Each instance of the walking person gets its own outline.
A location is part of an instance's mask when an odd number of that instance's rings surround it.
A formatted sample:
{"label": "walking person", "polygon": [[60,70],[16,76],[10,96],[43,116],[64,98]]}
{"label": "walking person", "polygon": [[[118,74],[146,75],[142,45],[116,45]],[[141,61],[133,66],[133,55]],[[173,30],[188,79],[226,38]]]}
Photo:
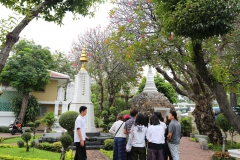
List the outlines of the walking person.
{"label": "walking person", "polygon": [[165,141],[164,136],[164,129],[163,127],[159,125],[159,121],[157,116],[153,114],[150,119],[150,126],[148,127],[146,137],[148,141],[148,151],[147,160],[164,160],[164,155],[163,150]]}
{"label": "walking person", "polygon": [[147,131],[147,127],[144,126],[145,119],[144,118],[143,113],[142,115],[141,113],[137,115],[135,122],[135,124],[132,131],[133,136],[132,143],[131,156],[131,160],[146,160],[146,150],[145,143],[146,145],[145,139]]}
{"label": "walking person", "polygon": [[126,134],[125,136],[123,129],[124,131],[124,126],[125,124],[124,119],[122,114],[118,114],[116,121],[112,126],[109,131],[111,133],[115,135],[114,140],[114,145],[113,160],[126,160]]}
{"label": "walking person", "polygon": [[169,149],[167,141],[168,129],[169,125],[171,121],[167,118],[169,117],[167,115],[166,118],[165,123],[167,127],[165,131],[165,160],[173,160]]}
{"label": "walking person", "polygon": [[76,150],[74,160],[86,160],[87,158],[85,142],[85,140],[86,140],[90,139],[86,136],[85,129],[85,121],[84,117],[87,113],[87,107],[85,106],[81,106],[79,109],[79,111],[80,115],[76,118],[75,122],[74,133],[74,140],[76,148]]}
{"label": "walking person", "polygon": [[[130,133],[132,125],[136,124],[135,123],[135,120],[137,116],[138,112],[137,110],[133,108],[133,109],[130,110],[130,116],[131,116],[129,120],[126,121],[124,128],[124,134],[128,135],[127,136],[127,140],[128,138],[128,136]],[[131,160],[131,152],[127,152],[127,158],[125,159],[130,160]]]}
{"label": "walking person", "polygon": [[173,160],[179,160],[179,156],[178,152],[180,143],[181,133],[181,126],[179,122],[177,120],[177,115],[176,111],[170,111],[169,115],[168,116],[168,117],[171,121],[169,125],[168,132],[169,132],[167,138],[168,144]]}

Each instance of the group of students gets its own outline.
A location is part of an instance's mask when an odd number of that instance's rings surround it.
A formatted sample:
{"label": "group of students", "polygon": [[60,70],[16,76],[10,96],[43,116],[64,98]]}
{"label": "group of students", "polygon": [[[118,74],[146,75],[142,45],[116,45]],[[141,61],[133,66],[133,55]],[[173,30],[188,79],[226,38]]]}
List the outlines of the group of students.
{"label": "group of students", "polygon": [[[114,145],[113,160],[169,160],[179,160],[178,150],[180,142],[181,134],[181,127],[178,121],[177,117],[177,113],[174,111],[170,111],[169,115],[166,117],[165,122],[160,112],[155,112],[151,117],[145,116],[137,111],[136,109],[130,109],[130,118],[128,115],[122,116],[124,115],[118,114],[116,122],[112,126],[109,131],[110,133],[114,134]],[[129,150],[129,145],[131,145],[131,150]],[[129,144],[130,142],[131,139],[131,144]]]}

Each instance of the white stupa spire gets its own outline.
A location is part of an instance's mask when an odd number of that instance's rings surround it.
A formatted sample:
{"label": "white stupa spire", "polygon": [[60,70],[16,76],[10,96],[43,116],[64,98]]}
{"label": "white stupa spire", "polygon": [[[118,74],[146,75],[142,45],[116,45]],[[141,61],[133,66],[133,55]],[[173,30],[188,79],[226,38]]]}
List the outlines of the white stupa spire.
{"label": "white stupa spire", "polygon": [[148,72],[146,77],[146,81],[145,88],[144,87],[143,92],[158,92],[154,81],[154,76],[152,70],[153,69],[149,66]]}

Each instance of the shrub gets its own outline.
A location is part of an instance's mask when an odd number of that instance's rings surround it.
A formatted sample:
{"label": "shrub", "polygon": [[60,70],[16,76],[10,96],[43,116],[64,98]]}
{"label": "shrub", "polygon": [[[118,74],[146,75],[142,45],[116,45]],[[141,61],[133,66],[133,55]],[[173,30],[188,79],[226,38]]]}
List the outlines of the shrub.
{"label": "shrub", "polygon": [[123,115],[130,114],[130,110],[125,110],[120,113],[121,114]]}
{"label": "shrub", "polygon": [[101,115],[103,116],[107,116],[108,114],[109,113],[105,110],[103,111],[102,111]]}
{"label": "shrub", "polygon": [[49,159],[35,158],[25,158],[16,156],[4,155],[0,154],[0,159],[9,160],[47,160]]}
{"label": "shrub", "polygon": [[70,150],[66,152],[66,156],[65,159],[68,160],[74,160],[74,155],[72,150],[70,148]]}
{"label": "shrub", "polygon": [[67,130],[67,131],[72,138],[73,138],[74,134],[73,132],[76,118],[78,117],[79,113],[75,111],[68,111],[64,113],[60,116],[59,121],[60,126]]}
{"label": "shrub", "polygon": [[101,152],[105,155],[111,159],[113,159],[113,151],[109,151],[102,149],[100,149],[100,153]]}
{"label": "shrub", "polygon": [[13,148],[13,146],[8,144],[0,144],[0,148]]}
{"label": "shrub", "polygon": [[32,141],[30,145],[32,148],[36,146],[36,142],[34,141]]}
{"label": "shrub", "polygon": [[0,133],[9,133],[9,127],[5,126],[0,126]]}
{"label": "shrub", "polygon": [[95,127],[99,128],[97,127],[99,127],[99,123],[100,119],[97,117],[94,118]]}
{"label": "shrub", "polygon": [[112,122],[115,122],[116,121],[116,117],[113,115],[111,115],[108,120]]}
{"label": "shrub", "polygon": [[25,132],[30,133],[33,131],[30,129],[26,129]]}
{"label": "shrub", "polygon": [[212,156],[212,160],[235,160],[235,158],[230,157],[229,153],[225,152],[216,151],[216,153],[215,151],[213,155]]}
{"label": "shrub", "polygon": [[19,148],[23,148],[24,146],[24,142],[22,141],[17,141],[17,144]]}
{"label": "shrub", "polygon": [[208,143],[208,148],[212,148],[213,144],[212,143]]}
{"label": "shrub", "polygon": [[191,141],[195,142],[196,141],[195,138],[190,138],[190,142]]}
{"label": "shrub", "polygon": [[104,142],[104,149],[107,150],[113,150],[114,142],[114,140],[112,139],[106,139]]}
{"label": "shrub", "polygon": [[181,127],[184,136],[190,136],[190,134],[192,130],[191,117],[190,117],[186,116],[188,117],[182,117],[180,121],[181,125],[182,129]]}
{"label": "shrub", "polygon": [[72,144],[73,140],[71,136],[68,134],[66,133],[60,137],[60,140],[62,145],[65,150]]}
{"label": "shrub", "polygon": [[116,114],[116,107],[113,107],[113,106],[109,108],[110,113],[112,114]]}
{"label": "shrub", "polygon": [[28,143],[31,138],[31,134],[27,132],[23,133],[21,137],[26,143],[26,152],[30,151],[29,150],[29,146]]}
{"label": "shrub", "polygon": [[55,152],[61,152],[61,150],[62,146],[60,142],[56,142],[52,143],[45,142],[43,143],[36,143],[35,147],[41,150],[43,150]]}
{"label": "shrub", "polygon": [[2,137],[0,137],[0,142],[1,144],[4,140],[4,138]]}
{"label": "shrub", "polygon": [[41,122],[42,122],[47,125],[48,129],[51,129],[52,125],[55,123],[56,119],[54,113],[55,112],[50,111],[52,112],[47,112],[41,120]]}

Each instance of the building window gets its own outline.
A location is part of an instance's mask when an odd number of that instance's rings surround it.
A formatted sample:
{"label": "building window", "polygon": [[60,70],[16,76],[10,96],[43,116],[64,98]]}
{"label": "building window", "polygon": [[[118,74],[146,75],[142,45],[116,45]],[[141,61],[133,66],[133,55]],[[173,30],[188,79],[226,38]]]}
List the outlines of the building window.
{"label": "building window", "polygon": [[44,116],[47,111],[47,107],[45,106],[40,106],[39,115],[40,116]]}

